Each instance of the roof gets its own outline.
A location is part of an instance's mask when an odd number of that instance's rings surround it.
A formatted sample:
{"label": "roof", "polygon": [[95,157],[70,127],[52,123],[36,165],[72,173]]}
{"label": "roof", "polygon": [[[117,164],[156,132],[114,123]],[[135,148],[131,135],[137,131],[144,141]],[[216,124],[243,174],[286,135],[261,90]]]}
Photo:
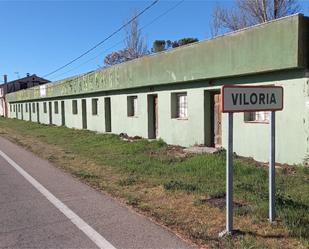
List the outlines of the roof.
{"label": "roof", "polygon": [[93,93],[97,92],[128,89],[142,87],[150,87],[159,85],[180,84],[185,82],[200,81],[222,78],[292,69],[303,69],[308,68],[309,58],[307,43],[309,35],[309,19],[301,14],[297,14],[258,25],[201,42],[191,44],[164,52],[147,56],[71,78],[51,83],[46,85],[46,95],[40,97],[40,87],[35,87],[7,95],[9,101],[18,101]]}
{"label": "roof", "polygon": [[7,84],[15,84],[13,83],[23,82],[34,81],[33,79],[34,77],[35,81],[47,82],[51,82],[49,80],[39,77],[35,74],[34,74],[21,78],[11,81],[7,82]]}

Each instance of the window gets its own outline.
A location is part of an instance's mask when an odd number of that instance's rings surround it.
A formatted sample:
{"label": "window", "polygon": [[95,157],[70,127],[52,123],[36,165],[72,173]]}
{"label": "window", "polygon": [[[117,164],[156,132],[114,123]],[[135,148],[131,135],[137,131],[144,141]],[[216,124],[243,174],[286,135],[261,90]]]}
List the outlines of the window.
{"label": "window", "polygon": [[92,99],[92,115],[98,115],[98,100],[99,99],[96,98]]}
{"label": "window", "polygon": [[259,112],[248,112],[244,113],[244,121],[247,122],[265,123],[267,123],[269,122],[269,112],[261,111]]}
{"label": "window", "polygon": [[77,100],[72,100],[72,113],[75,114],[73,115],[78,114]]}
{"label": "window", "polygon": [[47,113],[47,103],[45,101],[43,104],[43,109],[44,113]]}
{"label": "window", "polygon": [[14,112],[16,112],[16,105],[14,103],[13,108]]}
{"label": "window", "polygon": [[18,112],[20,112],[20,104],[18,104]]}
{"label": "window", "polygon": [[187,119],[188,117],[188,110],[187,93],[185,92],[181,93],[172,93],[171,98],[171,117],[174,118],[183,119]]}
{"label": "window", "polygon": [[35,103],[32,103],[32,112],[35,113]]}
{"label": "window", "polygon": [[10,104],[10,112],[12,112],[12,104]]}
{"label": "window", "polygon": [[136,117],[137,115],[137,96],[128,96],[127,99],[127,116],[132,117]]}
{"label": "window", "polygon": [[54,104],[54,110],[55,114],[58,114],[59,112],[58,105],[58,101],[55,101]]}
{"label": "window", "polygon": [[26,103],[25,105],[26,109],[25,107],[27,113],[28,111],[28,104]]}

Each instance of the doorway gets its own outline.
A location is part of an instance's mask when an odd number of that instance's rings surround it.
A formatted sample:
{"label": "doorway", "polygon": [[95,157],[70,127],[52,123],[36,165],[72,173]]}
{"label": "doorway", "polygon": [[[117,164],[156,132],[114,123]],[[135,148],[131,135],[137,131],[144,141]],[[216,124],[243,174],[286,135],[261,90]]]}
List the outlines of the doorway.
{"label": "doorway", "polygon": [[36,104],[37,108],[36,106],[37,116],[37,122],[40,123],[40,121],[39,114],[40,116],[39,111],[40,113],[39,108],[39,103]]}
{"label": "doorway", "polygon": [[82,99],[82,129],[87,129],[87,112],[86,99]]}
{"label": "doorway", "polygon": [[29,121],[32,121],[32,116],[31,107],[31,103],[27,104],[29,105]]}
{"label": "doorway", "polygon": [[111,124],[111,101],[110,97],[106,97],[105,99],[104,97],[104,102],[105,118],[105,132],[110,132],[112,131]]}
{"label": "doorway", "polygon": [[23,104],[21,104],[21,120],[24,120],[23,113]]}
{"label": "doorway", "polygon": [[64,101],[61,101],[61,125],[64,126],[65,126],[65,105]]}
{"label": "doorway", "polygon": [[52,102],[49,102],[49,124],[52,124]]}
{"label": "doorway", "polygon": [[212,110],[213,110],[212,114],[213,120],[212,118],[213,127],[212,132],[213,130],[213,135],[212,133],[214,147],[221,147],[222,145],[222,121],[221,102],[221,93],[219,92],[214,92],[212,95]]}
{"label": "doorway", "polygon": [[158,98],[157,94],[147,95],[148,113],[148,138],[151,139],[156,139],[158,136]]}

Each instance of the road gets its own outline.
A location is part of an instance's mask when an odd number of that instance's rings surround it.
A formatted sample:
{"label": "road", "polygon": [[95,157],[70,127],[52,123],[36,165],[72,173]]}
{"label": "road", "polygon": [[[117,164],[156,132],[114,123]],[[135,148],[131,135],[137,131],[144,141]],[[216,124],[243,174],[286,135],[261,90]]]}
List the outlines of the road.
{"label": "road", "polygon": [[166,229],[152,222],[148,218],[141,216],[104,193],[95,190],[56,168],[47,161],[39,158],[33,154],[1,137],[0,138],[0,248],[70,248],[139,249],[179,249],[186,248],[191,249],[195,248],[184,241]]}

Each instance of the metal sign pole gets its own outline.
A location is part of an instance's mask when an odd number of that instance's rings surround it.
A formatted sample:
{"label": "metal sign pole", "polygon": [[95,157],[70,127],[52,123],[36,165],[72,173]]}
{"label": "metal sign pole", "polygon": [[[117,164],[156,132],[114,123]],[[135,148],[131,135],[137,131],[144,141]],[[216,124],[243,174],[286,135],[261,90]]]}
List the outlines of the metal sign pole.
{"label": "metal sign pole", "polygon": [[275,220],[275,111],[271,111],[270,114],[270,151],[269,170],[269,221],[272,222]]}
{"label": "metal sign pole", "polygon": [[226,159],[226,232],[227,234],[231,234],[233,229],[233,113],[229,111],[228,116],[228,143]]}

